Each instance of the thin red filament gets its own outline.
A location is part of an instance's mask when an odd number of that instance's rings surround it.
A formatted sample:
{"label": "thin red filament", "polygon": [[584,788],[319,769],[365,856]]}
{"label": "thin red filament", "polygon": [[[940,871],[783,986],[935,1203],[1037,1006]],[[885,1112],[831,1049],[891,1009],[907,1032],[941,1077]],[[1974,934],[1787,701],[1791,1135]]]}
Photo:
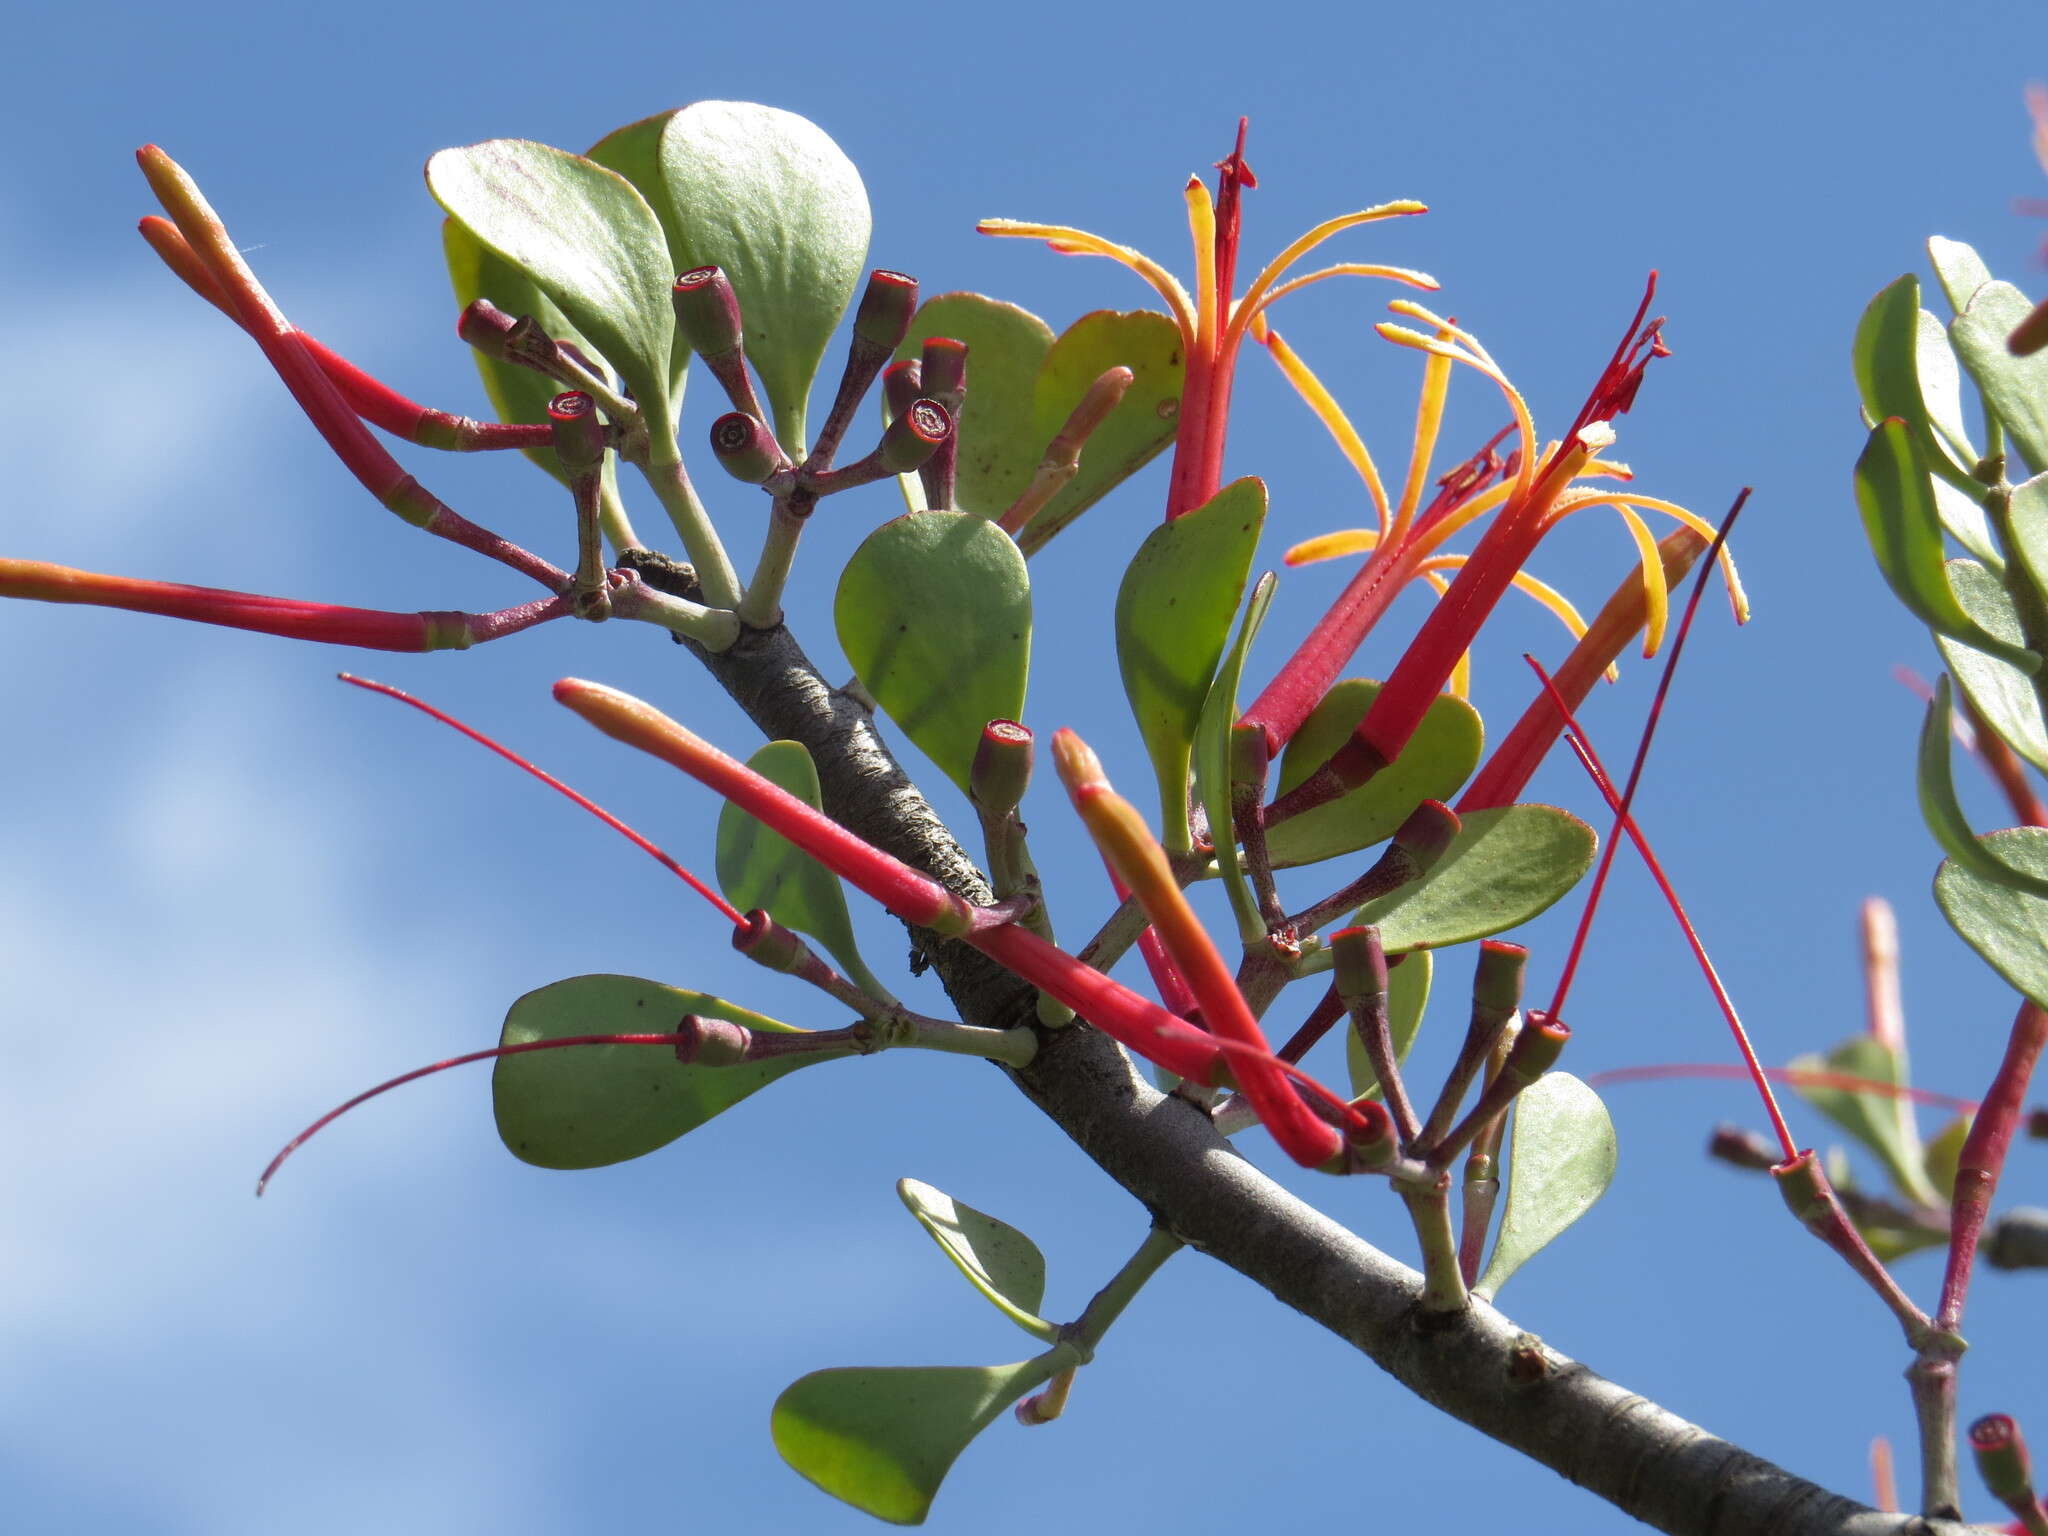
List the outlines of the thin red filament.
{"label": "thin red filament", "polygon": [[606,824],[673,873],[714,906],[734,927],[745,927],[745,918],[726,900],[689,871],[658,845],[576,790],[484,734],[443,711],[395,687],[342,672],[338,680],[405,703],[500,756],[552,788]]}
{"label": "thin red filament", "polygon": [[[1820,1088],[1892,1098],[1966,1115],[1977,1111],[1978,1102],[1921,1088],[1832,1071],[1765,1067],[1764,1074],[1770,1081],[1797,1088]],[[1662,1063],[1612,1069],[1588,1076],[1587,1085],[1680,1079],[1725,1079],[1748,1077],[1746,1068],[1728,1063]]]}

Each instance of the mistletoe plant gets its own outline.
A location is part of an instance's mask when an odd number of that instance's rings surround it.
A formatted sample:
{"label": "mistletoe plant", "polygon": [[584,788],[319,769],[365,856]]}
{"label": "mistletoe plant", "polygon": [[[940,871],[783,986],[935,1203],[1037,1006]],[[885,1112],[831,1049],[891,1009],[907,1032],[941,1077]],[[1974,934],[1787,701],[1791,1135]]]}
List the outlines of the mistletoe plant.
{"label": "mistletoe plant", "polygon": [[[1023,1232],[909,1178],[901,1199],[972,1285],[1034,1342],[1015,1364],[824,1369],[786,1388],[770,1418],[782,1456],[827,1493],[891,1522],[921,1522],[954,1458],[1001,1414],[1047,1423],[1152,1272],[1185,1245],[1222,1259],[1362,1349],[1427,1398],[1667,1530],[1889,1531],[1900,1523],[1820,1490],[1626,1393],[1506,1322],[1489,1299],[1602,1195],[1615,1165],[1614,1134],[1596,1092],[1555,1065],[1571,1034],[1562,1014],[1593,899],[1544,1009],[1522,1006],[1529,952],[1499,937],[1560,901],[1592,869],[1599,838],[1572,814],[1518,800],[1539,762],[1568,739],[1626,836],[1650,851],[1617,788],[1571,716],[1628,645],[1663,646],[1672,584],[1718,565],[1743,616],[1724,528],[1635,489],[1611,447],[1663,342],[1650,287],[1579,407],[1552,437],[1474,334],[1411,297],[1376,329],[1420,364],[1410,461],[1395,479],[1274,319],[1280,300],[1311,283],[1357,276],[1428,294],[1433,278],[1384,262],[1303,263],[1342,233],[1424,213],[1402,200],[1327,219],[1240,283],[1245,141],[1184,193],[1195,256],[1191,290],[1149,257],[1073,227],[990,219],[981,230],[1119,262],[1149,285],[1161,309],[1088,313],[1059,331],[1015,305],[864,267],[870,220],[859,174],[819,128],[774,108],[710,101],[629,124],[580,155],[512,139],[442,151],[427,163],[461,319],[497,420],[422,407],[288,322],[186,172],[153,146],[138,157],[163,210],[141,232],[175,274],[248,334],[346,466],[391,512],[533,580],[541,595],[496,611],[382,612],[0,560],[0,594],[111,606],[365,649],[461,649],[559,621],[635,620],[669,630],[770,738],[742,762],[646,702],[578,678],[555,684],[559,702],[719,794],[714,885],[550,778],[694,887],[749,959],[812,984],[819,1007],[801,1026],[672,981],[590,974],[513,1001],[492,1058],[495,1120],[507,1149],[534,1165],[579,1170],[651,1154],[798,1069],[903,1048],[991,1060],[1151,1215],[1132,1257],[1069,1322],[1044,1316],[1045,1258]],[[1968,447],[1908,288],[1881,299],[1858,355],[1876,431],[1858,482],[1886,574],[1938,633],[1990,754],[1999,742],[2048,768],[2048,732],[2033,685],[2048,621],[2030,552],[2048,496],[1999,478],[2001,432],[2038,465],[2048,451],[2048,382],[1964,346],[2018,318],[1945,247],[1959,349],[1990,405],[1985,453]],[[1921,1149],[1910,1125],[1901,1038],[1881,1033],[1789,1073],[1762,1068],[1726,1009],[1777,1135],[1761,1154],[1803,1220],[1881,1291],[1913,1338],[1932,1514],[1953,1513],[1953,1389],[1961,1290],[2044,1017],[2029,1005],[2006,1068],[1971,1128]],[[1085,943],[1061,944],[1091,900],[1086,870],[1042,879],[1019,809],[1031,772],[1032,555],[1170,447],[1164,514],[1140,537],[1093,525],[1124,571],[1114,611],[1119,674],[1153,774],[1140,809],[1071,730],[1052,736],[1053,763],[1114,891]],[[1359,474],[1374,523],[1296,542],[1287,562],[1363,557],[1332,607],[1255,691],[1246,678],[1278,578],[1252,576],[1269,506],[1261,480],[1224,476],[1233,379],[1251,351],[1274,361]],[[2048,1005],[2048,852],[2029,830],[1970,838],[1946,778],[1951,695],[1941,684],[1922,768],[1951,916],[2018,987]],[[426,449],[524,452],[568,493],[558,564],[458,514],[400,466],[377,433]],[[807,526],[829,496],[894,480],[909,510],[877,523],[839,573],[833,620],[855,680],[830,687],[783,623],[782,598]],[[1473,643],[1510,587],[1555,611],[1575,642],[1491,748],[1465,695]],[[1227,1138],[1258,1127],[1302,1167],[1385,1182],[1413,1220],[1419,1276],[1264,1178]],[[1577,510],[1618,512],[1636,551],[1633,567],[1591,621],[1527,568],[1547,532]],[[1866,1197],[1797,1145],[1771,1096],[1770,1078],[1790,1079],[1883,1156],[1908,1204]],[[908,1008],[857,950],[845,885],[903,920],[957,1016]],[[1463,368],[1498,394],[1507,424],[1461,457],[1438,453],[1451,379]],[[1912,1311],[1877,1255],[1937,1235],[1952,1255],[1939,1314]],[[1441,989],[1464,1041],[1441,1084],[1404,1078],[1407,1051]],[[978,826],[944,827],[896,761],[891,734],[966,793]],[[678,440],[679,400],[694,359],[731,406],[694,451]],[[1438,599],[1414,635],[1389,643],[1380,621],[1418,583]],[[1222,944],[1197,919],[1187,889],[1216,880],[1237,928]],[[2008,1491],[2025,1483],[2015,1432],[1974,1434]],[[670,525],[672,550],[641,538],[626,488],[636,475]],[[814,425],[814,383],[849,309],[844,364]],[[1302,1064],[1341,1022],[1346,1058],[1333,1082]],[[692,474],[713,462],[742,487],[705,501]],[[1390,658],[1381,678],[1346,675],[1368,637]],[[1108,973],[1135,946],[1150,994]],[[1943,527],[1978,557],[1942,573]],[[862,401],[879,392],[881,428],[863,436]],[[731,552],[762,526],[749,575]]]}

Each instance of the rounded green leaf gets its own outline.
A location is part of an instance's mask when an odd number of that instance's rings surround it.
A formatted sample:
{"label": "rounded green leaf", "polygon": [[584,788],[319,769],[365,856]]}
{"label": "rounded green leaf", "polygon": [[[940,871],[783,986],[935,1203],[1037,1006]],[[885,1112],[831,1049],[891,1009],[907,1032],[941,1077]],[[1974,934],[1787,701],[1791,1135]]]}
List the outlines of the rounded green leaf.
{"label": "rounded green leaf", "polygon": [[990,719],[1021,719],[1025,699],[1032,623],[1029,576],[1022,555],[1007,534],[986,519],[942,510],[905,514],[880,527],[859,546],[842,573],[834,606],[840,644],[864,687],[913,743],[965,791],[981,734]]}
{"label": "rounded green leaf", "polygon": [[[831,871],[737,805],[728,801],[721,810],[717,835],[716,870],[720,889],[739,911],[764,910],[781,925],[818,939],[851,979],[874,995],[884,996],[858,952],[841,882]],[[770,741],[748,758],[748,766],[813,808],[823,810],[823,801],[815,765],[804,744],[791,740]]]}
{"label": "rounded green leaf", "polygon": [[1377,924],[1387,953],[1443,947],[1498,933],[1534,918],[1568,892],[1590,867],[1598,840],[1591,827],[1563,810],[1544,805],[1520,804],[1468,813],[1449,849],[1427,875],[1363,906],[1350,920],[1351,924]]}
{"label": "rounded green leaf", "polygon": [[1923,725],[1918,754],[1918,797],[1926,824],[1940,846],[1953,859],[1981,877],[2041,897],[2048,897],[2048,879],[2008,866],[1971,829],[1956,796],[1951,773],[1949,743],[1952,730],[1952,708],[1949,678],[1940,677]]}
{"label": "rounded green leaf", "polygon": [[[1475,769],[1484,745],[1483,722],[1465,700],[1444,693],[1433,701],[1421,724],[1395,761],[1353,792],[1274,826],[1268,833],[1268,849],[1276,868],[1306,864],[1356,851],[1388,838],[1425,798],[1447,801]],[[1365,679],[1344,679],[1331,687],[1287,745],[1280,767],[1277,793],[1290,792],[1349,738],[1376,697],[1381,683]]]}
{"label": "rounded green leaf", "polygon": [[1995,281],[1982,284],[1949,329],[1954,352],[2034,473],[2048,470],[2048,353],[2017,357],[2008,350],[2007,337],[2034,307],[2019,289],[2008,283]]}
{"label": "rounded green leaf", "polygon": [[1048,443],[1036,435],[1034,392],[1039,371],[1053,345],[1054,335],[1046,323],[1023,308],[974,293],[956,292],[934,296],[919,308],[897,358],[917,358],[927,338],[946,337],[967,345],[967,387],[957,426],[956,510],[997,518],[1027,490]]}
{"label": "rounded green leaf", "polygon": [[[1858,386],[1866,412],[1873,422],[1897,417],[1909,425],[1922,451],[1924,461],[1936,474],[1968,484],[1967,466],[1957,466],[1936,431],[1920,369],[1922,350],[1918,279],[1909,273],[1881,290],[1866,308],[1855,334],[1852,356]],[[1938,321],[1926,317],[1934,327],[1936,386],[1938,394],[1944,371],[1950,400],[1956,393],[1955,364]]]}
{"label": "rounded green leaf", "polygon": [[933,1186],[906,1177],[898,1181],[897,1192],[910,1212],[966,1277],[986,1297],[1028,1333],[1051,1342],[1056,1327],[1037,1315],[1044,1299],[1045,1259],[1036,1244],[1023,1232],[976,1209],[957,1202]]}
{"label": "rounded green leaf", "polygon": [[1596,1092],[1570,1073],[1550,1072],[1519,1094],[1514,1103],[1507,1192],[1501,1229],[1491,1258],[1474,1292],[1490,1299],[1513,1273],[1593,1206],[1609,1186],[1616,1168],[1617,1146],[1610,1118]]}
{"label": "rounded green leaf", "polygon": [[619,373],[639,403],[657,442],[674,430],[669,374],[673,327],[670,290],[675,272],[659,224],[640,192],[624,178],[588,159],[527,140],[495,140],[436,153],[427,163],[427,184],[438,202],[483,245],[530,278]]}
{"label": "rounded green leaf", "polygon": [[[2008,663],[1964,643],[1937,634],[1936,640],[1945,661],[1975,710],[2015,752],[2038,767],[2048,770],[2048,725],[2031,679]],[[2024,642],[2019,622],[2003,584],[1979,563],[1958,559],[1947,562],[1948,582],[1960,605],[1978,625],[2013,646]]]}
{"label": "rounded green leaf", "polygon": [[[1433,960],[1430,951],[1412,952],[1388,970],[1389,1029],[1397,1064],[1404,1063],[1419,1032],[1431,987]],[[1347,1064],[1352,1096],[1381,1097],[1382,1090],[1356,1029],[1347,1024],[1345,1031]]]}
{"label": "rounded green leaf", "polygon": [[1962,312],[1979,289],[1992,280],[1991,275],[1974,248],[1965,243],[1936,236],[1926,241],[1929,256],[1952,310]]}
{"label": "rounded green leaf", "polygon": [[[684,1066],[670,1049],[648,1045],[592,1045],[499,1057],[492,1077],[496,1126],[507,1148],[524,1161],[548,1168],[583,1169],[625,1161],[659,1149],[797,1067],[848,1054],[843,1051],[821,1051],[726,1067]],[[509,1045],[574,1035],[671,1032],[685,1013],[724,1019],[758,1032],[794,1033],[793,1027],[709,995],[624,975],[588,975],[555,982],[520,997],[508,1012],[500,1043]]]}
{"label": "rounded green leaf", "polygon": [[713,263],[724,269],[740,301],[748,355],[775,419],[777,437],[794,460],[805,457],[807,399],[825,350],[861,279],[871,230],[869,203],[858,171],[830,137],[805,117],[750,102],[701,101],[668,115],[659,134],[659,170],[664,197],[656,206],[674,258],[670,273]]}
{"label": "rounded green leaf", "polygon": [[2006,644],[1973,622],[1950,590],[1944,568],[1943,534],[1924,453],[1909,426],[1895,417],[1874,427],[1855,469],[1855,489],[1867,536],[1887,582],[1908,610],[1935,630],[2004,659],[2029,674],[2039,670],[2040,660],[2032,651]]}
{"label": "rounded green leaf", "polygon": [[1267,509],[1266,485],[1254,476],[1230,483],[1201,508],[1154,528],[1137,549],[1120,585],[1115,611],[1117,653],[1125,691],[1154,768],[1160,794],[1165,847],[1174,854],[1187,851],[1187,784],[1194,736],[1246,582]]}
{"label": "rounded green leaf", "polygon": [[[1877,1156],[1901,1194],[1913,1203],[1925,1206],[1943,1205],[1948,1196],[1938,1194],[1926,1175],[1923,1148],[1909,1103],[1901,1096],[1808,1084],[1795,1084],[1796,1092]],[[1870,1034],[1856,1034],[1824,1055],[1810,1054],[1790,1062],[1791,1070],[1847,1075],[1901,1087],[1907,1085],[1903,1054]]]}
{"label": "rounded green leaf", "polygon": [[[672,275],[688,268],[677,259],[678,236],[660,165],[660,137],[670,118],[676,114],[674,109],[629,124],[606,136],[589,150],[585,157],[624,177],[640,191],[659,221],[668,248]],[[672,402],[680,402],[691,354],[687,341],[678,333],[672,338],[670,381]]]}
{"label": "rounded green leaf", "polygon": [[1056,1350],[1029,1361],[994,1367],[874,1367],[825,1370],[801,1378],[782,1393],[771,1412],[771,1430],[777,1449],[791,1467],[828,1494],[886,1522],[907,1525],[921,1524],[949,1468],[976,1435],[1019,1399],[1049,1380],[1059,1367]]}
{"label": "rounded green leaf", "polygon": [[1923,309],[1916,313],[1916,374],[1929,425],[1935,431],[1937,445],[1945,450],[1962,474],[1963,483],[1970,484],[1968,472],[1979,456],[1969,435],[1962,408],[1959,366],[1947,338],[1947,329],[1935,315]]}
{"label": "rounded green leaf", "polygon": [[1168,316],[1150,311],[1098,311],[1081,317],[1058,338],[1040,368],[1034,390],[1034,435],[1040,456],[1090,386],[1103,373],[1115,366],[1131,367],[1135,379],[1123,399],[1086,441],[1076,476],[1043,507],[1018,536],[1025,554],[1032,554],[1107,493],[1149,463],[1174,439],[1185,375],[1185,361],[1178,327]]}
{"label": "rounded green leaf", "polygon": [[[1951,857],[1942,863],[1934,882],[1935,899],[1958,934],[2015,988],[2034,1001],[2048,1008],[2048,901],[1989,879]],[[2021,827],[1991,832],[1978,840],[2004,865],[2048,881],[2048,829]]]}
{"label": "rounded green leaf", "polygon": [[1243,869],[1235,841],[1231,835],[1229,731],[1237,719],[1237,693],[1248,652],[1264,620],[1277,587],[1277,575],[1267,571],[1252,589],[1237,636],[1212,683],[1197,727],[1194,760],[1197,796],[1204,809],[1216,854],[1217,871],[1230,898],[1244,943],[1261,942],[1266,926]]}
{"label": "rounded green leaf", "polygon": [[2008,504],[2006,522],[2018,560],[2037,593],[2048,598],[2048,472],[2036,476],[2012,488]]}

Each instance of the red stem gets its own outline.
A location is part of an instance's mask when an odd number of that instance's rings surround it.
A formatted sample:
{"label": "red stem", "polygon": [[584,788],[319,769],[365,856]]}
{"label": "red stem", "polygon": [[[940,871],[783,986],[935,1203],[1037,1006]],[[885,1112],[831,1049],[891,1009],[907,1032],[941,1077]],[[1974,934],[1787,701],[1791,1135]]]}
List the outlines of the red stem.
{"label": "red stem", "polygon": [[2029,1000],[2021,1005],[2008,1040],[2005,1054],[1961,1148],[1953,1200],[1950,1244],[1935,1326],[1952,1332],[1960,1327],[1979,1237],[2012,1140],[2022,1118],[2024,1098],[2032,1072],[2048,1038],[2048,1011]]}

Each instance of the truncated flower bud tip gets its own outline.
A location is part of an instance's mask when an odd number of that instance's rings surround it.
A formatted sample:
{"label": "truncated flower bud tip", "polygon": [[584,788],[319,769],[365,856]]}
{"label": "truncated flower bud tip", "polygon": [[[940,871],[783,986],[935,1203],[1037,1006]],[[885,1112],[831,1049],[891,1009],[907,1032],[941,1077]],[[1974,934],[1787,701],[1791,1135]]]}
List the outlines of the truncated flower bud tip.
{"label": "truncated flower bud tip", "polygon": [[1009,719],[990,720],[983,732],[970,773],[970,790],[977,806],[990,814],[1003,815],[1015,810],[1024,797],[1033,769],[1035,738],[1029,728]]}
{"label": "truncated flower bud tip", "polygon": [[675,1048],[677,1060],[685,1065],[712,1067],[735,1065],[745,1061],[752,1042],[752,1033],[744,1027],[726,1020],[689,1014],[683,1016],[676,1028],[677,1043]]}
{"label": "truncated flower bud tip", "polygon": [[723,270],[714,264],[684,272],[673,281],[672,302],[679,333],[692,351],[707,358],[724,357],[742,348],[744,341],[743,321],[738,298]]}
{"label": "truncated flower bud tip", "polygon": [[900,474],[916,470],[954,433],[952,416],[943,405],[929,398],[919,398],[890,424],[877,451],[879,460],[888,472]]}
{"label": "truncated flower bud tip", "polygon": [[732,411],[718,418],[710,429],[710,445],[721,466],[736,479],[747,484],[762,485],[779,471],[788,467],[788,461],[770,430],[761,420],[744,411]]}
{"label": "truncated flower bud tip", "polygon": [[870,274],[854,318],[854,333],[859,340],[886,356],[894,353],[907,334],[917,306],[919,284],[913,276],[885,269],[874,269]]}
{"label": "truncated flower bud tip", "polygon": [[605,428],[591,396],[581,391],[567,391],[553,397],[547,406],[553,445],[564,470],[572,475],[595,471],[601,466],[606,446]]}

